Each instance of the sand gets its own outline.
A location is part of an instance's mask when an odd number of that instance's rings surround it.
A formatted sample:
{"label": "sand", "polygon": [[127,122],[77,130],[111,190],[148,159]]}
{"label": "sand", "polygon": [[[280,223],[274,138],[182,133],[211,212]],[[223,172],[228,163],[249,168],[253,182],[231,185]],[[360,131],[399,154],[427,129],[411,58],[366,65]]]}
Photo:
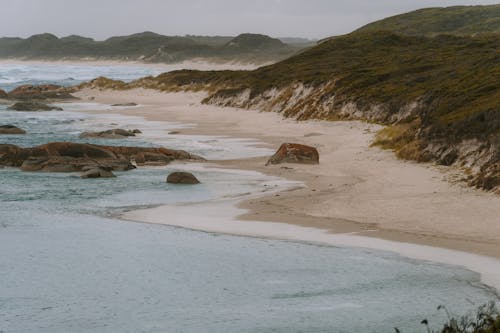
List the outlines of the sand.
{"label": "sand", "polygon": [[[465,265],[476,270],[479,262],[485,262],[481,273],[490,274],[484,270],[487,266],[500,267],[500,196],[471,188],[456,180],[461,173],[452,168],[399,160],[391,152],[369,146],[380,126],[357,121],[340,122],[312,121],[297,122],[275,113],[200,105],[205,93],[161,93],[150,90],[139,89],[124,92],[86,90],[77,94],[83,99],[94,97],[96,102],[113,104],[131,102],[140,103],[139,107],[117,110],[117,113],[144,117],[149,120],[171,121],[193,124],[191,128],[181,130],[181,134],[225,135],[235,137],[260,139],[265,146],[275,149],[283,142],[296,142],[317,147],[320,153],[320,165],[301,165],[295,164],[264,166],[266,158],[255,158],[216,162],[219,167],[252,170],[304,183],[305,187],[232,203],[238,205],[238,210],[224,209],[231,212],[226,218],[231,224],[220,224],[202,219],[195,223],[167,222],[188,228],[235,234],[361,246],[397,251],[412,257]],[[151,223],[165,223],[162,217],[173,208],[166,206],[128,213],[124,218]],[[426,250],[430,246],[457,251],[440,252],[441,260]],[[500,277],[496,276],[497,281],[500,286]],[[410,244],[424,245],[416,247]]]}

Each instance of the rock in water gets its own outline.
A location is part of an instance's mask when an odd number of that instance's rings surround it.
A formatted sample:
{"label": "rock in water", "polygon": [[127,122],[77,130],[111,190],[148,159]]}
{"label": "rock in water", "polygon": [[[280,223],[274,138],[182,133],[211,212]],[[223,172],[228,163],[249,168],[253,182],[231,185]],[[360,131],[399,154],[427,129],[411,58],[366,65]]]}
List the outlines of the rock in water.
{"label": "rock in water", "polygon": [[0,89],[0,99],[4,99],[8,97],[8,95],[4,90]]}
{"label": "rock in water", "polygon": [[37,102],[27,101],[29,102],[18,102],[12,105],[7,108],[8,110],[19,111],[60,111],[64,110],[62,108],[46,104]]}
{"label": "rock in water", "polygon": [[80,176],[82,179],[95,178],[112,178],[116,177],[111,171],[109,168],[95,167],[90,167],[88,168],[84,168],[83,171]]}
{"label": "rock in water", "polygon": [[317,164],[319,163],[319,154],[316,148],[309,146],[300,144],[292,143],[283,143],[280,147],[276,153],[267,161],[266,165],[272,164],[289,163]]}
{"label": "rock in water", "polygon": [[8,93],[8,98],[12,99],[25,100],[30,100],[34,99],[38,100],[45,99],[75,99],[77,98],[63,90],[65,89],[61,86],[50,84],[38,85],[34,85],[26,84],[18,87]]}
{"label": "rock in water", "polygon": [[124,171],[136,168],[130,161],[136,161],[138,165],[152,163],[156,165],[160,164],[164,165],[175,159],[180,160],[203,160],[203,158],[181,150],[177,150],[162,148],[140,147],[106,146],[66,142],[54,142],[34,147],[26,148],[8,144],[0,144],[0,166],[8,166],[19,167],[24,171],[69,172],[81,171],[87,168],[109,168],[112,170]]}
{"label": "rock in water", "polygon": [[200,183],[198,179],[192,174],[188,172],[174,172],[170,174],[169,174],[167,178],[167,183],[180,184],[198,184]]}
{"label": "rock in water", "polygon": [[139,132],[135,132],[136,130],[114,129],[110,129],[112,130],[108,130],[99,132],[84,132],[80,134],[80,138],[98,138],[117,139],[121,139],[127,137],[134,136]]}
{"label": "rock in water", "polygon": [[0,125],[0,134],[24,134],[27,132],[22,129],[12,125]]}

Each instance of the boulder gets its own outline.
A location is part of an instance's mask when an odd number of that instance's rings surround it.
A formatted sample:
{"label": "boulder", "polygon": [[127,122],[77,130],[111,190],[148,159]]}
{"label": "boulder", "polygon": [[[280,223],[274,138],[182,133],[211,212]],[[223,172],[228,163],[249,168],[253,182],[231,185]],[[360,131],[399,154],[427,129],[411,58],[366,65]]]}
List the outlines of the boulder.
{"label": "boulder", "polygon": [[0,166],[6,166],[19,167],[24,171],[70,172],[74,172],[99,168],[110,171],[123,171],[130,170],[135,168],[131,161],[138,160],[145,164],[164,165],[176,159],[183,160],[203,160],[202,158],[184,151],[164,148],[138,147],[110,146],[104,146],[88,144],[65,142],[56,142],[29,148],[24,148],[8,144],[0,144]]}
{"label": "boulder", "polygon": [[272,164],[289,163],[317,164],[319,163],[319,154],[316,148],[309,146],[300,144],[292,143],[283,143],[274,155],[267,161],[266,165]]}
{"label": "boulder", "polygon": [[117,107],[126,107],[137,106],[138,104],[132,102],[130,103],[121,103],[113,104],[110,106]]}
{"label": "boulder", "polygon": [[50,84],[37,85],[33,85],[27,84],[28,85],[23,85],[16,88],[7,94],[9,99],[26,100],[30,100],[35,99],[39,100],[48,99],[77,99],[67,92],[62,86]]}
{"label": "boulder", "polygon": [[0,99],[5,99],[9,96],[8,95],[4,90],[0,89]]}
{"label": "boulder", "polygon": [[26,131],[13,125],[0,125],[0,134],[25,134],[26,132]]}
{"label": "boulder", "polygon": [[59,107],[54,106],[38,102],[28,101],[24,102],[18,102],[12,105],[7,108],[8,110],[19,111],[62,111],[63,109]]}
{"label": "boulder", "polygon": [[139,166],[146,165],[152,166],[159,165],[166,165],[173,161],[174,159],[173,157],[164,155],[164,154],[159,153],[143,152],[145,153],[140,153],[135,156],[135,161]]}
{"label": "boulder", "polygon": [[198,179],[191,173],[187,172],[174,172],[170,174],[169,174],[167,178],[167,183],[180,184],[198,184],[200,183]]}
{"label": "boulder", "polygon": [[80,134],[80,138],[96,138],[117,139],[121,139],[132,136],[135,136],[136,134],[135,132],[131,130],[119,129],[111,129],[113,130],[109,130],[98,132],[84,132]]}
{"label": "boulder", "polygon": [[138,129],[133,129],[131,132],[135,134],[142,134],[142,131]]}
{"label": "boulder", "polygon": [[106,168],[99,167],[95,167],[93,168],[87,168],[82,172],[80,176],[82,179],[95,178],[112,178],[116,177],[111,171]]}

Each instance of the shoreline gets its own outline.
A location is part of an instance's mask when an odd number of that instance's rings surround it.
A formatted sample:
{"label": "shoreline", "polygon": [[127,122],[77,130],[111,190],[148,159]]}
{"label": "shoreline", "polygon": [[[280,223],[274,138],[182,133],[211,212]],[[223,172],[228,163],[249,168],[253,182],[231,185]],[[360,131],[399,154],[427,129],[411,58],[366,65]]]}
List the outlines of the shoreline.
{"label": "shoreline", "polygon": [[119,60],[93,59],[56,60],[32,59],[13,59],[0,59],[0,65],[30,64],[34,65],[41,64],[45,65],[90,66],[94,66],[98,67],[103,66],[122,66],[139,67],[155,69],[160,69],[164,72],[183,69],[200,70],[252,70],[269,63],[258,64],[231,62],[212,62],[205,59],[196,59],[174,63],[152,63],[130,60],[131,61]]}
{"label": "shoreline", "polygon": [[[320,166],[286,165],[264,167],[265,158],[255,158],[220,161],[209,161],[222,167],[256,171],[268,175],[305,183],[305,188],[252,198],[236,203],[238,211],[230,228],[240,228],[239,232],[219,226],[214,232],[260,237],[266,237],[270,226],[282,231],[270,235],[277,239],[287,239],[286,229],[296,234],[289,240],[327,243],[331,245],[367,247],[396,252],[409,257],[463,266],[481,273],[485,282],[500,289],[500,271],[493,268],[500,257],[500,227],[494,223],[500,211],[499,197],[444,180],[454,177],[453,171],[430,165],[397,160],[391,152],[369,147],[370,140],[381,126],[359,122],[333,122],[315,121],[299,122],[289,119],[282,119],[279,114],[262,113],[255,111],[199,105],[203,93],[182,93],[168,94],[138,89],[128,93],[107,91],[101,92],[85,90],[76,94],[85,99],[91,96],[102,103],[126,102],[133,99],[143,106],[135,109],[113,110],[113,113],[138,116],[148,120],[169,121],[193,124],[193,127],[180,130],[180,134],[198,134],[260,139],[268,148],[276,148],[282,142],[296,141],[317,146],[320,151]],[[168,209],[168,205],[126,213],[126,219],[151,223],[160,223],[158,209]],[[340,145],[331,151],[326,151],[323,139],[333,139],[332,145],[346,143],[350,139],[358,140],[355,145],[350,144],[346,149]],[[355,164],[351,165],[338,157],[348,157],[360,164],[370,163],[367,174],[360,173]],[[213,225],[205,221],[202,225],[169,224],[209,232]],[[345,169],[327,168],[333,158],[347,164]],[[389,170],[378,174],[375,166],[390,166]],[[339,206],[327,207],[331,199],[340,202]],[[402,216],[414,217],[413,221],[398,221]],[[399,172],[392,181],[386,176]],[[373,182],[376,176],[382,176],[382,180]],[[384,180],[390,182],[386,189]],[[464,222],[473,220],[473,225]],[[463,205],[467,201],[472,207]],[[373,203],[376,209],[370,208]]]}

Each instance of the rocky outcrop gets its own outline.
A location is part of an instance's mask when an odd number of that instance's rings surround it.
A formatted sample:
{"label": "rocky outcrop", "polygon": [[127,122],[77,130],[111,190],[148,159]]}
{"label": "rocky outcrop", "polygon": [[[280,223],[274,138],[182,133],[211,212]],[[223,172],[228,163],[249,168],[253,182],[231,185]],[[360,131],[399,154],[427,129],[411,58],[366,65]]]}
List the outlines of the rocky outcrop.
{"label": "rocky outcrop", "polygon": [[19,111],[62,111],[63,109],[59,107],[54,106],[43,103],[30,101],[25,101],[27,102],[18,102],[12,105],[7,108],[8,110]]}
{"label": "rocky outcrop", "polygon": [[88,167],[90,168],[85,168],[81,171],[83,171],[80,176],[82,179],[95,178],[112,178],[116,177],[112,172],[112,171],[107,168],[99,167]]}
{"label": "rocky outcrop", "polygon": [[104,77],[101,76],[88,82],[85,82],[76,87],[76,89],[86,89],[84,88],[93,89],[105,90],[108,89],[119,90],[128,89],[127,83],[124,82],[119,80],[115,80]]}
{"label": "rocky outcrop", "polygon": [[266,165],[272,164],[289,163],[315,164],[319,164],[319,154],[316,148],[309,146],[300,144],[292,143],[283,143],[274,155],[267,161]]}
{"label": "rocky outcrop", "polygon": [[60,100],[75,99],[77,98],[68,93],[64,87],[57,85],[50,84],[38,85],[34,85],[27,84],[18,87],[8,93],[8,98],[12,99],[23,100],[33,100],[58,99]]}
{"label": "rocky outcrop", "polygon": [[26,131],[13,125],[0,125],[0,134],[25,134],[26,132]]}
{"label": "rocky outcrop", "polygon": [[[138,165],[144,165],[150,162],[166,164],[173,160],[203,160],[202,158],[181,150],[175,150],[164,148],[135,147],[113,146],[104,146],[87,144],[64,142],[55,142],[39,146],[28,148],[22,148],[14,145],[0,144],[0,166],[6,166],[19,167],[24,171],[70,172],[75,172],[99,168],[106,170],[124,171],[136,168],[131,162],[136,161]],[[163,161],[157,156],[164,156]]]}
{"label": "rocky outcrop", "polygon": [[4,90],[0,89],[0,99],[6,99],[8,96],[6,92]]}
{"label": "rocky outcrop", "polygon": [[168,175],[166,182],[168,183],[177,184],[199,184],[200,182],[192,173],[186,172],[172,172],[172,173]]}
{"label": "rocky outcrop", "polygon": [[80,134],[80,138],[96,138],[117,139],[122,139],[128,137],[136,136],[136,133],[141,133],[139,130],[135,129],[136,130],[114,129],[110,129],[112,130],[108,130],[99,132],[84,132]]}

